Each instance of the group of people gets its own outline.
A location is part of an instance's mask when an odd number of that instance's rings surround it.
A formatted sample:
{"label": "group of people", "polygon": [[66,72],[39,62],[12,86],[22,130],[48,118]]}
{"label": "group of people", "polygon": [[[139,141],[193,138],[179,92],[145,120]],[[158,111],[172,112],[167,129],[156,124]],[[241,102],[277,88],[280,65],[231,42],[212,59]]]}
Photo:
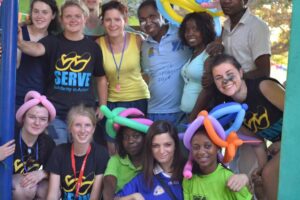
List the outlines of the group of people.
{"label": "group of people", "polygon": [[[98,199],[102,196],[106,199],[249,199],[253,198],[246,185],[254,186],[251,190],[257,199],[276,199],[278,182],[280,146],[285,90],[279,82],[269,77],[270,73],[270,35],[267,25],[252,14],[247,6],[247,0],[220,1],[223,12],[229,18],[225,21],[221,37],[216,36],[213,18],[205,12],[187,14],[179,28],[164,21],[154,0],[146,0],[141,3],[137,11],[141,31],[147,36],[128,30],[128,10],[120,1],[110,1],[100,6],[100,0],[93,2],[86,0],[68,0],[61,6],[59,14],[55,0],[33,0],[30,9],[30,23],[23,24],[19,29],[18,40],[16,103],[16,118],[21,128],[16,128],[15,139],[0,147],[0,161],[14,153],[13,199],[32,199],[36,198],[49,199]],[[243,145],[235,159],[230,165],[236,176],[218,159],[219,147],[211,141],[205,129],[201,127],[194,134],[191,140],[194,175],[192,179],[183,179],[182,173],[184,162],[177,129],[183,132],[186,125],[196,119],[201,110],[210,110],[217,105],[229,101],[249,104],[245,119],[239,132],[248,136],[256,137],[263,142],[259,145]],[[105,104],[112,110],[119,107],[139,109],[146,117],[154,122],[145,133],[122,124],[115,139],[106,134],[107,148],[93,142],[96,126],[105,127],[106,118],[98,107]],[[265,140],[271,141],[272,145],[267,149]],[[133,115],[128,118],[143,117]]]}

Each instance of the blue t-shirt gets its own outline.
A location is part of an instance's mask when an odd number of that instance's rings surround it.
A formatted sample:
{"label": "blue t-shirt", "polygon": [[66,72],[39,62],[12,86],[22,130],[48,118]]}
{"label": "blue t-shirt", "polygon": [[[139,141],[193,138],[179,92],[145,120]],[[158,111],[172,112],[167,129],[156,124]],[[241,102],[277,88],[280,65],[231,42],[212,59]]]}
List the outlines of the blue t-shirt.
{"label": "blue t-shirt", "polygon": [[148,102],[148,113],[156,113],[160,114],[165,113],[174,113],[180,111],[180,104],[183,85],[183,81],[180,75],[181,69],[186,62],[191,56],[191,49],[183,44],[178,35],[178,28],[172,25],[169,25],[168,31],[161,39],[159,43],[150,37],[142,44],[142,66],[143,70],[149,77],[149,84],[150,98]]}
{"label": "blue t-shirt", "polygon": [[204,69],[204,63],[208,55],[205,50],[202,53],[197,56],[192,60],[189,60],[184,66],[181,71],[181,74],[183,78],[184,82],[184,86],[183,91],[180,108],[186,113],[190,113],[192,110],[195,104],[199,94],[202,90],[202,86],[201,81]]}
{"label": "blue t-shirt", "polygon": [[[146,184],[143,173],[140,173],[128,183],[127,183],[119,193],[117,193],[117,196],[121,197],[129,195],[135,193],[139,193],[147,200],[172,200],[172,199],[169,195],[164,189],[155,176],[154,176],[153,181],[153,187],[149,188]],[[161,173],[157,174],[156,176],[160,176],[163,181],[169,186],[169,188],[177,198],[179,200],[183,200],[183,196],[181,183],[178,181],[172,181],[170,177],[161,172]]]}

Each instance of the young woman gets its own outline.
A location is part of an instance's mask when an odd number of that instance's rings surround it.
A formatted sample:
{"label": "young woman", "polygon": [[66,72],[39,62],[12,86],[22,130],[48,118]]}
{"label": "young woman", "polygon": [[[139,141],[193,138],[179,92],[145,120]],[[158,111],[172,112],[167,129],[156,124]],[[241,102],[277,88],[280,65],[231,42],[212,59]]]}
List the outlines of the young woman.
{"label": "young woman", "polygon": [[[18,49],[17,56],[17,68],[16,91],[16,110],[23,104],[24,98],[27,92],[31,90],[34,90],[42,94],[46,93],[46,83],[48,71],[49,69],[45,61],[42,57],[33,57],[23,53]],[[25,41],[32,41],[36,42],[45,37],[49,34],[53,34],[59,32],[60,26],[58,20],[58,8],[55,0],[32,0],[30,7],[30,20],[28,24],[24,24],[20,29],[20,33]]]}
{"label": "young woman", "polygon": [[105,184],[104,187],[103,196],[105,200],[110,200],[114,198],[116,192],[122,189],[125,184],[127,183],[141,171],[142,167],[142,163],[143,153],[142,155],[144,145],[145,133],[140,132],[131,128],[123,126],[119,130],[116,138],[118,149],[118,155],[115,155],[110,158],[107,168],[104,175],[104,180]]}
{"label": "young woman", "polygon": [[[101,9],[100,11],[102,0],[83,0],[84,4],[85,3],[89,10],[89,15],[86,22],[84,30],[84,34],[94,40],[96,40],[99,36],[103,36],[105,33],[105,29],[103,26],[101,18]],[[126,24],[125,29],[126,31],[131,32],[139,32],[134,29],[127,25]]]}
{"label": "young woman", "polygon": [[247,176],[243,177],[241,175],[237,176],[233,175],[233,173],[221,164],[218,160],[218,155],[219,147],[212,142],[204,128],[200,127],[193,136],[191,140],[191,153],[193,161],[193,175],[191,179],[183,179],[183,191],[185,200],[202,199],[212,199],[235,200],[241,199],[242,200],[251,200],[252,196],[246,187],[244,187],[248,180]]}
{"label": "young woman", "polygon": [[124,5],[117,1],[110,1],[102,6],[102,15],[103,25],[106,31],[106,35],[99,38],[98,42],[103,52],[103,59],[104,67],[108,81],[108,106],[111,110],[116,107],[133,107],[138,109],[144,113],[147,113],[147,100],[149,97],[148,87],[142,77],[140,62],[140,48],[142,39],[141,36],[131,33],[125,32],[125,26],[127,22],[127,9]]}
{"label": "young woman", "polygon": [[[263,185],[263,191],[265,191],[267,199],[276,199],[277,195],[279,168],[279,157],[283,115],[285,90],[281,84],[274,79],[269,78],[251,79],[243,79],[243,72],[239,63],[231,56],[220,54],[208,60],[208,65],[207,70],[211,80],[213,80],[214,94],[211,98],[211,101],[216,105],[221,102],[228,101],[235,101],[241,103],[246,103],[248,107],[243,125],[240,130],[244,134],[253,136],[254,135],[260,138],[269,140],[273,143],[269,149],[270,156],[273,158],[267,161],[267,153],[264,145],[253,146],[257,156],[260,169],[258,169],[256,175],[261,176]],[[247,159],[247,155],[243,155],[240,159],[244,160]]]}
{"label": "young woman", "polygon": [[214,26],[213,18],[208,13],[204,12],[200,12],[196,13],[191,13],[186,15],[180,27],[179,31],[179,35],[182,41],[194,50],[191,57],[183,67],[181,70],[181,74],[184,81],[185,82],[180,106],[181,110],[188,114],[191,112],[196,102],[197,98],[199,94],[202,89],[201,82],[204,69],[204,62],[208,56],[208,54],[205,50],[208,44],[214,41],[216,37]]}
{"label": "young woman", "polygon": [[[108,99],[107,106],[111,109],[118,107],[123,107],[127,108],[131,107],[136,108],[145,113],[147,113],[147,100],[150,96],[147,85],[143,79],[141,72],[140,59],[140,48],[142,40],[141,36],[131,33],[125,31],[125,26],[127,23],[128,18],[127,13],[127,9],[124,5],[117,1],[110,1],[102,6],[102,19],[106,34],[105,36],[101,37],[97,41],[102,50],[103,56],[103,63],[108,82]],[[110,138],[108,138],[108,146],[110,154],[116,154],[116,149],[114,144]]]}
{"label": "young woman", "polygon": [[48,186],[48,174],[44,169],[55,144],[51,138],[44,132],[50,122],[55,118],[56,112],[54,107],[51,102],[47,100],[46,96],[41,96],[37,91],[30,91],[26,94],[24,104],[17,110],[16,117],[17,122],[21,125],[20,133],[17,133],[15,137],[16,149],[14,156],[14,172],[12,184],[13,186],[12,195],[13,193],[13,199],[45,199],[47,194]]}
{"label": "young woman", "polygon": [[104,26],[103,28],[102,23],[100,15],[100,9],[102,0],[92,0],[94,1],[87,0],[83,0],[83,1],[89,10],[89,15],[86,21],[86,23],[84,29],[84,33],[85,35],[90,37],[94,40],[105,33]]}
{"label": "young woman", "polygon": [[91,199],[98,200],[101,196],[101,190],[103,174],[107,164],[108,158],[108,153],[104,148],[92,142],[94,132],[97,119],[94,109],[90,107],[87,107],[81,104],[71,109],[68,114],[68,122],[69,132],[71,133],[72,143],[63,144],[55,148],[49,160],[47,169],[50,173],[49,189],[47,199],[51,200],[56,199]]}
{"label": "young woman", "polygon": [[117,195],[119,199],[149,199],[166,200],[183,199],[181,183],[182,177],[183,162],[179,145],[179,140],[176,129],[168,121],[155,121],[150,127],[146,136],[143,158],[143,168],[142,172],[134,178],[127,184],[124,187]]}
{"label": "young woman", "polygon": [[[73,106],[83,103],[91,106],[95,106],[94,88],[92,82],[92,76],[96,78],[98,99],[100,104],[106,104],[107,96],[107,84],[105,74],[102,65],[102,54],[98,45],[93,41],[84,36],[83,31],[86,19],[88,15],[88,10],[82,2],[77,0],[68,0],[61,6],[61,22],[64,28],[63,33],[56,36],[48,36],[37,43],[24,41],[21,34],[19,34],[18,43],[19,48],[24,52],[33,56],[40,56],[45,55],[47,63],[49,67],[49,73],[48,77],[49,83],[46,94],[54,104],[57,110],[57,117],[53,123],[49,126],[49,134],[54,139],[57,144],[68,142],[68,137],[67,126],[65,122],[68,110]],[[103,117],[100,114],[99,118]]]}

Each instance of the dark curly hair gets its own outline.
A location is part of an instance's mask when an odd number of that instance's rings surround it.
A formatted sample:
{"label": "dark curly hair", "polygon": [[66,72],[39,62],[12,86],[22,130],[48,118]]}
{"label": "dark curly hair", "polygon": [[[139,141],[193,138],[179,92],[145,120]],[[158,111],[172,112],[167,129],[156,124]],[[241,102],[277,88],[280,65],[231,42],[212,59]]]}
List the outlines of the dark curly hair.
{"label": "dark curly hair", "polygon": [[[130,128],[125,126],[121,126],[121,127],[117,134],[116,139],[118,151],[118,153],[121,158],[125,158],[128,154],[123,145],[124,131],[125,133],[126,129],[132,129]],[[144,141],[145,135],[145,134],[141,132],[137,131],[135,131],[135,132],[140,134],[143,138]]]}
{"label": "dark curly hair", "polygon": [[212,16],[205,12],[193,12],[195,13],[190,13],[186,15],[181,24],[179,30],[179,36],[185,45],[187,45],[187,42],[185,38],[186,26],[187,22],[191,20],[194,20],[196,24],[198,32],[199,31],[200,31],[203,38],[203,43],[204,41],[205,46],[216,39],[216,34],[214,26],[214,22]]}
{"label": "dark curly hair", "polygon": [[137,12],[139,18],[139,16],[140,10],[145,7],[150,6],[151,6],[157,11],[158,10],[155,0],[146,0],[142,2],[139,6]]}

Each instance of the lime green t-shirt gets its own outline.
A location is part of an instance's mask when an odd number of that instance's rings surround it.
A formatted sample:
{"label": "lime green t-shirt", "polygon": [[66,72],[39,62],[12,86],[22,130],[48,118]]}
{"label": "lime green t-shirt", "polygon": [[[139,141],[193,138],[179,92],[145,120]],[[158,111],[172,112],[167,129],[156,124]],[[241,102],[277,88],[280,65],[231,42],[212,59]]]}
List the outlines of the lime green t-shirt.
{"label": "lime green t-shirt", "polygon": [[121,189],[122,189],[125,184],[127,183],[139,173],[141,169],[141,167],[136,168],[132,163],[128,156],[127,156],[124,158],[122,158],[118,155],[114,155],[109,159],[106,170],[105,171],[104,176],[111,175],[116,177],[117,181],[116,193]]}
{"label": "lime green t-shirt", "polygon": [[194,174],[192,178],[188,180],[186,179],[183,180],[183,191],[185,200],[251,200],[253,195],[248,191],[247,187],[242,188],[239,192],[234,192],[230,190],[227,186],[227,180],[231,177],[233,173],[222,166],[218,165],[217,169],[212,173],[208,175],[196,175]]}

